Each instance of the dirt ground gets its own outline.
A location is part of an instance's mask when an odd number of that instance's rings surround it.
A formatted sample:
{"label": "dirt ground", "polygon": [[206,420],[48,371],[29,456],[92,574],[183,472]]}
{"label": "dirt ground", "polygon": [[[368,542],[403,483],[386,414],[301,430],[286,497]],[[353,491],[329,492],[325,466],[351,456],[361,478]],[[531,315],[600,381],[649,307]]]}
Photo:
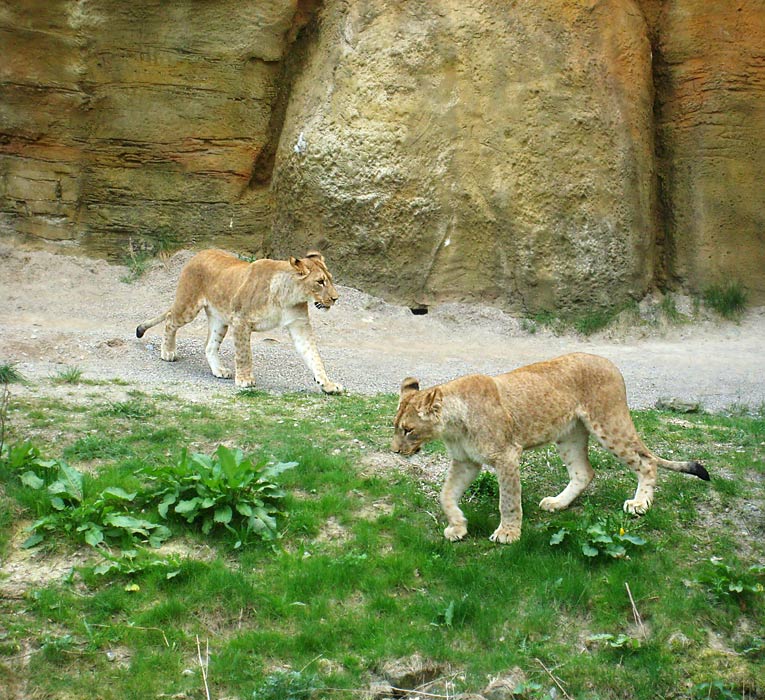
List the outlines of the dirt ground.
{"label": "dirt ground", "polygon": [[[765,401],[765,308],[751,309],[740,323],[723,321],[702,313],[692,322],[671,325],[661,321],[624,325],[585,339],[574,334],[556,335],[542,328],[530,333],[525,323],[489,306],[446,303],[421,316],[343,285],[340,278],[340,302],[328,312],[310,311],[329,377],[356,393],[396,392],[404,376],[417,375],[424,387],[475,371],[492,374],[575,350],[602,354],[616,363],[625,375],[631,408],[644,408],[670,398],[700,404],[705,410],[718,411],[734,405],[761,406]],[[171,305],[179,271],[192,254],[186,250],[154,264],[138,281],[130,281],[129,269],[99,260],[2,244],[0,256],[0,363],[12,362],[28,380],[48,379],[69,367],[79,368],[87,379],[122,379],[143,389],[193,396],[195,400],[236,391],[232,381],[211,376],[204,357],[206,326],[204,313],[178,333],[179,362],[165,363],[158,358],[162,327],[153,328],[140,340],[135,337],[135,326]],[[254,373],[264,391],[319,391],[284,331],[253,335]],[[233,366],[233,343],[227,337],[221,352]],[[642,304],[646,317],[654,316],[657,308]]]}

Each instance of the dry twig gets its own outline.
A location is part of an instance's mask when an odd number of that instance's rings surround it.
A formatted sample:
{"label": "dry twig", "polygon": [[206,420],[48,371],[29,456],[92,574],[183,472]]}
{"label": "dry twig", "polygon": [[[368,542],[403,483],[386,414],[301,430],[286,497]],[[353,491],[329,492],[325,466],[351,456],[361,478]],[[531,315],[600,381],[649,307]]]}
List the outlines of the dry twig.
{"label": "dry twig", "polygon": [[209,662],[209,641],[206,641],[206,650],[204,660],[202,656],[199,637],[196,635],[196,642],[197,646],[198,658],[204,684],[205,696],[206,700],[210,700],[210,695],[208,681],[207,669]]}
{"label": "dry twig", "polygon": [[628,583],[625,581],[625,585],[632,608],[633,616],[635,622],[638,626],[641,635],[644,641],[647,639],[647,631],[645,627],[639,612],[637,608]]}
{"label": "dry twig", "polygon": [[567,699],[573,700],[569,694],[565,690],[561,683],[539,658],[534,658],[542,667],[545,671],[550,677],[560,690]]}

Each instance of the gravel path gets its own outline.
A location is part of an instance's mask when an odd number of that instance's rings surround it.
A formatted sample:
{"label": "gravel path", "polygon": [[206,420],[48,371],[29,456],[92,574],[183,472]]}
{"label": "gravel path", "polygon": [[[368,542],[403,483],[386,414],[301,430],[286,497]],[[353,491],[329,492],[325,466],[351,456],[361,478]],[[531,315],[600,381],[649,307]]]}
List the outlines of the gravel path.
{"label": "gravel path", "polygon": [[[707,410],[718,411],[737,403],[758,408],[765,403],[765,308],[751,310],[739,325],[710,319],[647,332],[638,328],[584,339],[573,335],[557,336],[545,330],[530,335],[517,320],[489,306],[445,304],[422,316],[341,285],[339,303],[329,312],[310,311],[329,377],[354,393],[397,392],[400,381],[407,375],[417,376],[425,387],[474,371],[493,374],[570,351],[585,351],[604,355],[616,363],[625,375],[632,408],[651,407],[659,400],[671,398],[700,403]],[[123,379],[148,391],[162,391],[202,400],[207,396],[235,393],[233,381],[214,378],[209,372],[203,353],[206,331],[205,314],[178,332],[179,361],[172,364],[159,360],[162,326],[152,329],[140,340],[135,337],[134,326],[170,305],[180,269],[192,254],[184,250],[163,263],[157,263],[138,282],[127,282],[128,269],[99,260],[3,245],[0,257],[0,362],[14,362],[27,379],[45,379],[72,365],[82,370],[86,379]],[[269,391],[318,391],[284,331],[253,335],[254,371],[262,389]],[[227,337],[221,354],[233,365],[233,344]]]}

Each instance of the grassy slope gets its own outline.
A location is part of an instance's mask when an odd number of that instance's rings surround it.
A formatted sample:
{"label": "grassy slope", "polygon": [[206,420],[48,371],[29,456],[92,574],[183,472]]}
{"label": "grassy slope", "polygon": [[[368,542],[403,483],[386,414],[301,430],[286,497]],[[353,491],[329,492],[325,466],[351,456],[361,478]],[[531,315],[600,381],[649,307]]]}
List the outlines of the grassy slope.
{"label": "grassy slope", "polygon": [[[484,479],[466,506],[471,529],[467,541],[451,545],[442,538],[443,521],[433,491],[402,470],[385,468],[395,397],[271,396],[255,392],[218,400],[214,407],[132,392],[121,402],[108,402],[103,392],[79,384],[66,399],[12,398],[7,423],[8,441],[31,438],[47,457],[61,457],[89,474],[86,493],[108,486],[141,489],[140,466],[170,461],[184,449],[210,453],[219,442],[277,460],[301,463],[279,479],[289,490],[284,534],[276,545],[263,543],[234,551],[226,539],[175,527],[185,552],[176,565],[106,579],[84,569],[51,586],[27,591],[22,599],[0,599],[0,682],[22,697],[140,699],[159,696],[204,697],[196,643],[208,644],[211,697],[251,698],[266,676],[281,668],[317,675],[322,686],[347,689],[367,687],[370,675],[386,661],[418,653],[441,664],[460,690],[479,692],[490,678],[520,667],[528,683],[522,697],[549,697],[552,671],[573,698],[763,697],[765,670],[765,594],[715,594],[715,585],[728,586],[709,559],[720,556],[736,574],[764,560],[765,422],[762,416],[675,415],[648,410],[634,415],[646,442],[661,455],[703,459],[713,477],[711,484],[683,475],[661,473],[655,507],[640,521],[621,516],[621,503],[634,489],[634,478],[601,450],[591,450],[598,477],[573,509],[552,516],[535,505],[564,485],[565,472],[552,448],[526,454],[524,464],[524,534],[519,544],[498,547],[487,540],[498,520],[491,479]],[[574,533],[606,513],[610,525],[640,535],[648,542],[624,559],[587,558],[573,541],[551,547],[550,536],[562,527]],[[0,502],[1,546],[8,555],[14,528],[34,517],[25,506],[23,488],[8,474]],[[67,557],[76,544],[61,540],[47,556]],[[316,697],[354,697],[353,693],[323,690]],[[627,585],[645,627],[636,625]],[[431,460],[446,460],[438,444],[430,451]],[[590,639],[595,634],[611,634],[610,642]]]}

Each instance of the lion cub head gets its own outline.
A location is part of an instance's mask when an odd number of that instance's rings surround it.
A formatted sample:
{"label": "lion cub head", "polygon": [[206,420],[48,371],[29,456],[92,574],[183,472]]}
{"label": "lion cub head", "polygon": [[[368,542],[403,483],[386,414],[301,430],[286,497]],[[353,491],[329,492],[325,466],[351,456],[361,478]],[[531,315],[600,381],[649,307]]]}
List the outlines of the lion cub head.
{"label": "lion cub head", "polygon": [[326,265],[323,256],[315,250],[307,253],[305,257],[301,259],[290,257],[289,261],[292,267],[297,273],[299,282],[304,290],[306,298],[313,298],[315,307],[319,309],[328,310],[338,300],[339,296],[333,282],[333,278]]}
{"label": "lion cub head", "polygon": [[392,451],[407,456],[417,453],[425,442],[437,437],[441,421],[441,415],[443,400],[441,388],[437,386],[428,390],[420,391],[419,383],[416,378],[408,377],[402,383],[400,391],[400,399],[397,412],[394,421],[394,435],[392,443]]}

